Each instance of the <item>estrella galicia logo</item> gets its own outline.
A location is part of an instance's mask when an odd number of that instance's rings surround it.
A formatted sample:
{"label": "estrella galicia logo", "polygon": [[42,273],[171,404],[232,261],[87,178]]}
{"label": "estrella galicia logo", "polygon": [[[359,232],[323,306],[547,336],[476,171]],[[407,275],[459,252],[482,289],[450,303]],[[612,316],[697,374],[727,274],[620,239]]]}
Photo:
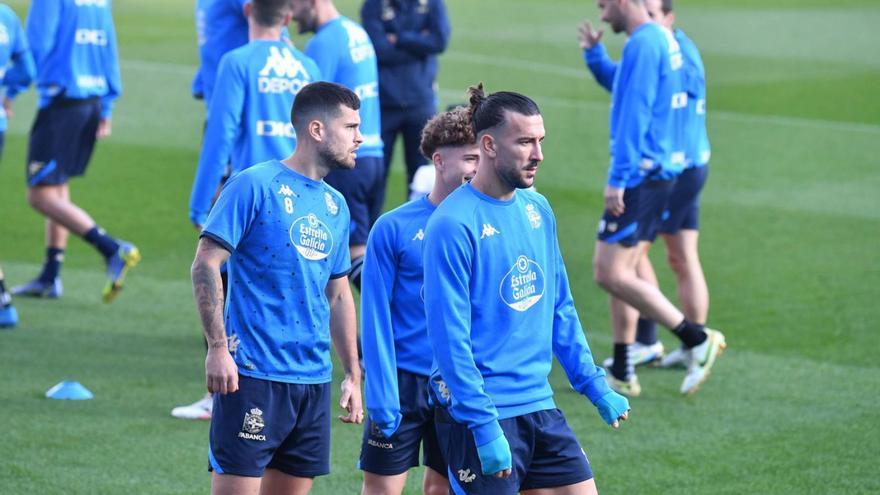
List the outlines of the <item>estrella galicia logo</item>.
{"label": "estrella galicia logo", "polygon": [[322,222],[312,212],[307,215],[298,218],[292,223],[289,233],[290,239],[299,253],[307,259],[315,261],[327,258],[332,251],[334,242],[332,233],[328,227]]}
{"label": "estrella galicia logo", "polygon": [[241,430],[238,435],[241,438],[251,440],[266,441],[267,437],[261,433],[265,426],[265,422],[263,416],[263,412],[258,408],[253,408],[248,412],[246,413]]}
{"label": "estrella galicia logo", "polygon": [[517,311],[524,312],[534,305],[543,297],[545,290],[545,277],[542,268],[534,261],[521,254],[502,280],[499,289],[501,298],[508,306]]}

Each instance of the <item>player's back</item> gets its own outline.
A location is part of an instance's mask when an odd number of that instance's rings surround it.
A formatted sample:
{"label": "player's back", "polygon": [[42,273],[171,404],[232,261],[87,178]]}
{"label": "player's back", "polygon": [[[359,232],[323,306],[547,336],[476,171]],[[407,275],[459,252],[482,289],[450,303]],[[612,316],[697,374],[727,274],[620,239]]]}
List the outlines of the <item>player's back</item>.
{"label": "player's back", "polygon": [[708,163],[711,155],[711,150],[706,127],[706,92],[705,69],[699,50],[693,41],[681,29],[676,29],[674,35],[680,46],[684,61],[684,85],[688,95],[688,113],[686,129],[686,151],[688,166],[702,166]]}
{"label": "player's back", "polygon": [[316,61],[325,80],[341,84],[355,92],[361,100],[360,114],[361,120],[360,128],[364,141],[358,151],[358,156],[383,156],[383,147],[381,138],[378,78],[378,66],[374,48],[366,31],[358,24],[342,15],[319,27],[313,38],[309,42],[305,49],[306,54]]}
{"label": "player's back", "polygon": [[243,6],[248,0],[199,0],[197,8],[201,12],[202,20],[198,25],[199,43],[200,66],[202,87],[206,104],[210,104],[210,99],[213,93],[215,78],[221,58],[230,51],[248,43],[248,23],[243,11]]}
{"label": "player's back", "polygon": [[26,33],[37,67],[37,84],[43,107],[52,97],[62,94],[67,98],[81,99],[117,93],[121,90],[116,47],[116,36],[111,11],[111,0],[36,0],[32,3],[26,24]]}
{"label": "player's back", "polygon": [[[297,49],[282,41],[257,40],[224,55],[222,63],[225,77],[236,79],[242,84],[241,89],[244,98],[239,131],[232,155],[232,171],[236,172],[266,160],[281,159],[293,153],[296,145],[296,136],[290,120],[290,112],[296,95],[303,86],[320,78],[320,74],[314,62]],[[230,96],[228,92],[236,90],[227,86],[231,81],[223,81],[223,93],[217,95],[217,101],[212,103],[212,110],[235,111],[222,104],[222,100]]]}

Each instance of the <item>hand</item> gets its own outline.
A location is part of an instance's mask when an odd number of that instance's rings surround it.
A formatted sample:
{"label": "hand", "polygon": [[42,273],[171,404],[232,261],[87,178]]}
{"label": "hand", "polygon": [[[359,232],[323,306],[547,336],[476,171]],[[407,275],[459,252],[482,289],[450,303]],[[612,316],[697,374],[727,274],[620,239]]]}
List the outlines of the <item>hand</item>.
{"label": "hand", "polygon": [[585,21],[578,29],[579,33],[578,38],[581,49],[587,50],[592,48],[599,43],[603,34],[604,30],[595,30],[590,22],[591,21]]}
{"label": "hand", "polygon": [[604,199],[605,209],[615,216],[619,216],[623,214],[625,210],[624,199],[623,201],[624,189],[611,186],[606,186],[604,193]]}
{"label": "hand", "polygon": [[103,139],[110,136],[112,132],[112,127],[111,120],[109,117],[100,120],[96,133],[96,139]]}
{"label": "hand", "polygon": [[628,419],[628,414],[630,407],[627,399],[622,395],[610,390],[594,403],[600,415],[605,422],[616,429],[620,427],[620,421],[624,421]]}
{"label": "hand", "polygon": [[396,45],[398,38],[396,34],[394,33],[387,33],[386,36],[387,40],[393,45]]}
{"label": "hand", "polygon": [[340,386],[342,392],[339,403],[340,407],[346,410],[349,414],[337,417],[344,423],[359,424],[363,423],[364,414],[359,380],[355,380],[351,375],[347,375]]}
{"label": "hand", "polygon": [[492,475],[498,478],[508,478],[512,473],[512,456],[509,444],[504,434],[484,445],[477,447],[478,456],[480,460],[482,474],[487,475]]}
{"label": "hand", "polygon": [[206,384],[209,392],[222,394],[233,393],[238,390],[238,374],[237,367],[227,347],[224,345],[220,347],[210,347],[208,351],[205,363],[206,375]]}
{"label": "hand", "polygon": [[9,99],[8,97],[4,96],[2,103],[3,108],[5,112],[7,119],[11,119],[14,115],[13,108],[13,100]]}

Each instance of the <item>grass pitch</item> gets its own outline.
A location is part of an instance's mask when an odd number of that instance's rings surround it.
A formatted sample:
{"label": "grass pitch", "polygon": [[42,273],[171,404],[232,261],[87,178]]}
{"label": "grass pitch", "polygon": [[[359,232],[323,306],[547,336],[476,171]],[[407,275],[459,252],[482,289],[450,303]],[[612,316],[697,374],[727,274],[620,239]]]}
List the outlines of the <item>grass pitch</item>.
{"label": "grass pitch", "polygon": [[[878,339],[880,263],[880,174],[877,159],[880,154],[880,59],[876,55],[880,7],[870,0],[823,2],[816,0],[692,0],[677,2],[679,24],[701,47],[707,70],[713,161],[703,201],[702,254],[712,296],[710,324],[725,331],[730,346],[703,390],[691,399],[678,396],[681,372],[653,370],[640,371],[645,395],[633,401],[632,419],[616,432],[604,425],[586,400],[570,392],[558,368],[552,377],[558,400],[590,457],[601,493],[880,493],[875,464],[880,455]],[[72,182],[72,194],[109,232],[138,244],[145,257],[112,307],[99,302],[104,273],[100,258],[82,242],[72,238],[63,273],[66,295],[59,301],[15,300],[23,321],[17,330],[0,333],[0,408],[4,440],[0,444],[0,493],[206,493],[207,424],[171,420],[170,407],[197,399],[203,392],[203,350],[187,273],[197,238],[185,215],[198,150],[204,108],[187,93],[196,60],[191,3],[168,0],[128,0],[114,4],[125,90],[114,115],[114,136],[99,145],[86,179]],[[576,21],[599,16],[590,1],[448,0],[454,37],[441,63],[440,84],[444,103],[463,101],[463,88],[482,79],[489,91],[511,89],[534,96],[544,111],[547,136],[538,187],[553,203],[577,304],[596,357],[608,356],[611,342],[606,297],[591,281],[593,228],[599,217],[607,160],[607,96],[588,76],[576,44]],[[23,161],[35,101],[32,92],[18,100],[0,172],[0,258],[10,283],[21,283],[36,274],[42,259],[42,225],[24,201]],[[317,480],[314,494],[356,493],[361,480],[355,466],[362,431],[356,427],[333,425],[332,475]],[[42,393],[62,379],[80,380],[95,393],[95,400],[79,403],[46,400]],[[388,207],[402,199],[403,169],[397,160]],[[652,253],[668,295],[673,293],[660,246]],[[339,1],[343,13],[357,19],[358,1]],[[604,34],[612,54],[619,54],[623,37]],[[418,493],[419,472],[411,475],[407,493]],[[14,0],[10,5],[24,17],[28,2]]]}

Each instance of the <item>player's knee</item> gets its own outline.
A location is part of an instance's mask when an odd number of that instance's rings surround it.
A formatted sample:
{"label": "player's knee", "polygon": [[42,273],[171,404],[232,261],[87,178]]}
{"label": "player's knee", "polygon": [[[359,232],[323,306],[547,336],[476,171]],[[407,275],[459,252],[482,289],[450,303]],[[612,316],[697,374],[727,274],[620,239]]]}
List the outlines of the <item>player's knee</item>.
{"label": "player's knee", "polygon": [[670,267],[675,273],[680,275],[686,272],[687,266],[687,261],[686,257],[683,253],[671,250],[669,250],[667,255],[667,259]]}
{"label": "player's knee", "polygon": [[32,187],[27,190],[27,202],[33,209],[41,212],[45,211],[48,199],[45,193],[41,189],[36,187]]}
{"label": "player's knee", "polygon": [[425,495],[447,495],[449,492],[448,486],[448,482],[444,479],[438,481],[426,483],[423,489]]}
{"label": "player's knee", "polygon": [[609,265],[604,263],[599,262],[599,260],[594,260],[593,267],[593,278],[595,283],[606,291],[611,291],[616,286],[617,278]]}

